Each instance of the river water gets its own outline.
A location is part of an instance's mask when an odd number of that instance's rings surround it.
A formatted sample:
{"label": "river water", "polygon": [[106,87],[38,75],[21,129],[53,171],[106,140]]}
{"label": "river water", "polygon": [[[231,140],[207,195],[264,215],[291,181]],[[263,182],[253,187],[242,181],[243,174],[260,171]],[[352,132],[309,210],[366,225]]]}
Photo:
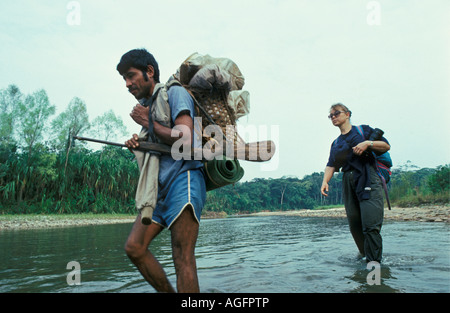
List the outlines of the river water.
{"label": "river water", "polygon": [[[442,223],[408,222],[385,221],[382,231],[384,246],[384,257],[379,271],[375,266],[367,270],[365,261],[358,258],[356,247],[351,236],[345,219],[331,218],[281,216],[265,216],[202,220],[196,251],[199,281],[202,293],[330,293],[367,292],[450,293],[450,225]],[[0,230],[0,292],[76,293],[80,292],[141,293],[154,292],[153,288],[147,284],[125,255],[123,246],[132,224],[105,225],[28,230]],[[175,273],[171,257],[170,234],[166,229],[152,244],[151,249],[165,269],[170,281],[176,286]],[[73,260],[79,263],[80,274],[73,272],[78,268],[66,265]],[[78,280],[80,284],[68,285]],[[380,282],[375,281],[375,277],[380,277]]]}

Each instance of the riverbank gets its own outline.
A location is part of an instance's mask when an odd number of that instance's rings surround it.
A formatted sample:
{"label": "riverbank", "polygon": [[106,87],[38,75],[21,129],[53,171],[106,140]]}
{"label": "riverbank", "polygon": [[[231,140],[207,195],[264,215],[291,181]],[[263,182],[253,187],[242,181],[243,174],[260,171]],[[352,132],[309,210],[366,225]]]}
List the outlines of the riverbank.
{"label": "riverbank", "polygon": [[125,223],[134,223],[136,216],[109,214],[88,214],[40,215],[30,215],[26,214],[24,215],[0,215],[0,230],[9,229],[27,229],[50,228],[58,227],[77,226],[110,224]]}
{"label": "riverbank", "polygon": [[[133,223],[136,217],[129,215],[103,214],[74,214],[71,215],[0,215],[0,230],[17,229],[33,229],[59,227],[76,226],[95,225],[125,223]],[[439,222],[450,223],[450,205],[428,205],[420,207],[404,208],[395,207],[391,210],[385,209],[385,220],[410,221],[433,222]],[[323,217],[346,218],[345,208],[331,208],[333,209],[311,210],[303,210],[276,212],[262,212],[237,215],[241,217],[250,216],[267,216],[274,215],[293,216],[316,217]],[[208,213],[201,217],[205,219],[212,218],[226,218],[226,213],[220,213],[210,214]]]}
{"label": "riverbank", "polygon": [[[450,223],[450,205],[429,205],[425,206],[407,208],[393,207],[392,210],[385,208],[384,215],[384,220],[409,221],[434,222],[443,222]],[[279,212],[260,212],[247,215],[249,216],[260,216],[277,215],[294,216],[317,217],[325,217],[346,218],[345,208],[337,208],[318,210],[303,210]]]}

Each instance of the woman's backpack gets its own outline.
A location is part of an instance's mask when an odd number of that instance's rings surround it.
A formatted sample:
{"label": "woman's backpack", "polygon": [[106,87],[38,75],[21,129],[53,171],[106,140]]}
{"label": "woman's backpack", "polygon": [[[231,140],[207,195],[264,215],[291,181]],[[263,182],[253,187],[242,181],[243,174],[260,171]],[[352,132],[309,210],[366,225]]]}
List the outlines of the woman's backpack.
{"label": "woman's backpack", "polygon": [[[387,203],[390,211],[391,207],[387,188],[387,184],[389,181],[392,173],[390,169],[392,166],[392,160],[388,151],[380,155],[378,155],[373,152],[375,159],[375,165],[377,173],[380,176],[385,194]],[[364,134],[362,126],[356,126],[357,130],[364,139],[367,140]]]}
{"label": "woman's backpack", "polygon": [[[386,183],[387,184],[390,180],[392,173],[390,169],[393,166],[391,157],[390,156],[389,152],[385,152],[384,154],[378,155],[374,153],[373,154],[375,158],[376,162],[376,167],[378,175],[384,179]],[[357,129],[361,136],[366,140],[368,139],[364,134],[364,132],[362,126],[356,126]]]}

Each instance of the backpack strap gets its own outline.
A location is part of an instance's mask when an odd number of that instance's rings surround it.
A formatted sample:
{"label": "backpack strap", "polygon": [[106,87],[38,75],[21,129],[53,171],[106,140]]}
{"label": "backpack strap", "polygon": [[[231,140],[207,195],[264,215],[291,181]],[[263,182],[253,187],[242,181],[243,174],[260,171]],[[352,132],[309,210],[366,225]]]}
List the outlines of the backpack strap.
{"label": "backpack strap", "polygon": [[[153,128],[154,124],[153,125],[153,120],[151,110],[149,110],[149,117],[148,115],[149,121],[149,132],[148,132],[151,137],[153,141],[153,142],[157,142],[156,136],[155,136]],[[147,106],[151,107],[156,99],[162,87],[159,87],[154,93],[150,99],[150,101],[146,103],[145,107],[146,106]]]}
{"label": "backpack strap", "polygon": [[174,85],[183,87],[183,85],[177,80],[173,78],[172,79],[168,79],[170,80],[165,84],[166,90],[169,90],[173,85],[174,87]]}
{"label": "backpack strap", "polygon": [[[183,86],[179,82],[175,80],[171,80],[171,81],[164,85],[159,83],[155,86],[156,90],[154,92],[152,96],[144,105],[144,106],[148,107],[152,107],[153,104],[156,100],[162,88],[165,88],[167,92],[168,91],[170,87],[175,86],[173,85]],[[149,121],[149,135],[152,138],[153,142],[157,142],[156,135],[155,137],[154,131],[154,127],[152,115],[152,110],[149,110],[149,117],[148,115]]]}
{"label": "backpack strap", "polygon": [[356,126],[356,127],[360,135],[365,139],[367,138],[365,136],[364,133],[362,126],[363,125],[360,125]]}
{"label": "backpack strap", "polygon": [[391,206],[388,192],[387,185],[386,181],[384,177],[380,172],[378,168],[377,169],[378,176],[381,178],[383,188],[385,192],[386,199],[388,206],[389,210],[391,210]]}

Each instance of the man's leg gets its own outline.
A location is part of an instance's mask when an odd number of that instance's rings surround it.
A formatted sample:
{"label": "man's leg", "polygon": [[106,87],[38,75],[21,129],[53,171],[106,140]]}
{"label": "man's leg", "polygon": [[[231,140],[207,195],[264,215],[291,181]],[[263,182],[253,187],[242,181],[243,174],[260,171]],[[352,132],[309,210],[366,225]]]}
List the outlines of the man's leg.
{"label": "man's leg", "polygon": [[172,241],[172,252],[177,278],[177,286],[178,292],[199,292],[199,287],[196,264],[195,253],[195,247],[198,235],[199,227],[197,220],[193,217],[192,207],[188,205],[170,228]]}
{"label": "man's leg", "polygon": [[136,266],[146,280],[148,282],[159,292],[175,292],[175,291],[168,280],[166,275],[161,265],[151,253],[148,248],[152,240],[163,230],[162,226],[153,223],[148,226],[142,224],[140,213],[137,217],[126,243],[125,248],[126,253],[131,260]]}

